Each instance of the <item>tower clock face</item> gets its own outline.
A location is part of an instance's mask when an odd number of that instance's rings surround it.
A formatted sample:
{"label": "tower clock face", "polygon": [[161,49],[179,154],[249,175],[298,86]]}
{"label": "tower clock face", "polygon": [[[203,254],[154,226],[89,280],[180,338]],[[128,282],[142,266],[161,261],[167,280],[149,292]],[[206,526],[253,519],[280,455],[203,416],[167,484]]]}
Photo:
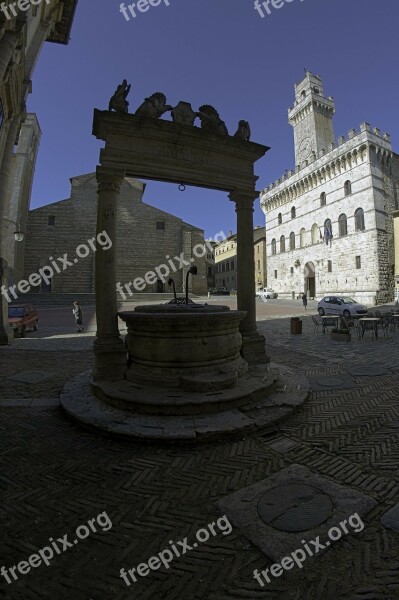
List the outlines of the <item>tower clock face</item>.
{"label": "tower clock face", "polygon": [[299,147],[299,151],[300,157],[304,160],[308,158],[311,152],[311,143],[310,138],[304,138],[301,143]]}

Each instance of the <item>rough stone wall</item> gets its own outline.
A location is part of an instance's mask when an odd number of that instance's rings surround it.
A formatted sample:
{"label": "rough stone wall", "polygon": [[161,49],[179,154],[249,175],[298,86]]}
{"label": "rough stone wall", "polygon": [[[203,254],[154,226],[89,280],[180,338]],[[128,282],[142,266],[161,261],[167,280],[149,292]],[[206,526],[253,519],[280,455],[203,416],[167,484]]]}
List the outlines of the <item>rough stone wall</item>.
{"label": "rough stone wall", "polygon": [[394,225],[394,231],[395,253],[395,298],[398,302],[399,298],[399,210],[396,210],[393,215]]}
{"label": "rough stone wall", "polygon": [[380,293],[377,300],[382,303],[392,301],[394,297],[395,280],[394,278],[395,258],[394,233],[393,214],[395,210],[395,182],[392,177],[391,160],[383,158],[380,162],[383,186],[385,218],[385,231],[378,232],[379,246],[378,254],[379,258],[380,282]]}
{"label": "rough stone wall", "polygon": [[[185,223],[177,217],[142,202],[144,187],[143,183],[127,177],[122,184],[117,210],[117,280],[123,285],[172,260],[177,272],[168,265],[175,280],[177,291],[182,292],[183,274],[177,258],[184,252],[186,260],[192,248],[198,243],[204,243],[203,231]],[[42,266],[51,264],[49,257],[58,258],[68,253],[68,260],[74,260],[77,248],[91,239],[95,237],[96,231],[97,197],[97,185],[95,173],[72,178],[71,198],[36,209],[29,213],[25,262],[25,279]],[[87,258],[79,258],[77,263],[58,274],[55,274],[51,282],[51,291],[59,293],[87,293],[94,292],[94,253],[91,248]],[[194,278],[193,293],[206,293],[205,258],[194,259],[200,273]],[[146,286],[143,292],[157,292],[157,283]],[[186,231],[190,236],[190,243],[184,247],[183,242]],[[55,226],[47,224],[50,216],[55,218]],[[163,228],[157,228],[157,223],[163,223]],[[165,283],[165,292],[170,290]],[[41,291],[38,287],[31,291]],[[99,252],[106,251],[99,248]]]}

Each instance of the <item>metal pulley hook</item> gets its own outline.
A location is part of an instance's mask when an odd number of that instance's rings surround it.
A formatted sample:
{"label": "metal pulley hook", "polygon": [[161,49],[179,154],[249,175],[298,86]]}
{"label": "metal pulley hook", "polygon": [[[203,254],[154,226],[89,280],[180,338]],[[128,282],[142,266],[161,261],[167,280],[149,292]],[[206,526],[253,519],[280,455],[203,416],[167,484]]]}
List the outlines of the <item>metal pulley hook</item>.
{"label": "metal pulley hook", "polygon": [[186,186],[184,184],[180,184],[178,187],[179,191],[184,192],[186,190]]}

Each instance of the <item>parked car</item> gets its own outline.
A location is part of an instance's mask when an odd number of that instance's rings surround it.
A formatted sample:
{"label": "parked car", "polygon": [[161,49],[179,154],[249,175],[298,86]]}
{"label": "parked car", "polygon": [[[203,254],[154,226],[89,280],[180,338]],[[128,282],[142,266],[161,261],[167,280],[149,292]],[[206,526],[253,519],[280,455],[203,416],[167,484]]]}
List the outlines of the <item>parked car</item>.
{"label": "parked car", "polygon": [[317,310],[320,316],[331,314],[338,314],[349,318],[351,317],[365,315],[368,311],[367,307],[346,296],[325,296],[318,304]]}
{"label": "parked car", "polygon": [[218,287],[220,288],[215,288],[211,290],[210,291],[211,295],[230,295],[229,289],[228,291],[227,288],[223,287]]}
{"label": "parked car", "polygon": [[25,337],[27,329],[38,331],[38,325],[39,317],[37,312],[30,303],[25,305],[14,305],[8,307],[8,320],[10,325],[14,331],[14,334],[19,334],[21,337]]}
{"label": "parked car", "polygon": [[256,291],[256,296],[266,299],[275,299],[279,296],[278,295],[273,289],[269,288],[261,288],[263,289]]}

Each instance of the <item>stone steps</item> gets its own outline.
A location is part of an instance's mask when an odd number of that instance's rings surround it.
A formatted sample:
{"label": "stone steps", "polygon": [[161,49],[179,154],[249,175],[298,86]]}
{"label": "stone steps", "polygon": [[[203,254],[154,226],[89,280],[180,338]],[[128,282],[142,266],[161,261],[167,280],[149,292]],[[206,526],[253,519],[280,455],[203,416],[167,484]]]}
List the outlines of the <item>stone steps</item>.
{"label": "stone steps", "polygon": [[309,393],[309,384],[306,377],[281,365],[273,364],[254,367],[250,372],[253,377],[274,379],[278,370],[278,379],[273,390],[260,395],[255,399],[251,398],[242,406],[219,412],[185,415],[173,415],[143,414],[114,407],[100,399],[93,393],[90,371],[78,375],[66,385],[61,396],[61,405],[67,414],[82,425],[105,435],[123,438],[130,441],[167,442],[199,442],[239,436],[273,428],[277,422],[285,418],[305,402]]}
{"label": "stone steps", "polygon": [[171,389],[143,386],[128,381],[116,382],[99,382],[93,383],[92,388],[97,396],[110,405],[126,411],[149,415],[178,416],[212,414],[219,413],[240,407],[258,399],[263,400],[275,390],[279,375],[277,370],[269,370],[261,382],[259,377],[245,375],[238,380],[237,386],[222,390],[203,393],[185,391],[181,389]]}

